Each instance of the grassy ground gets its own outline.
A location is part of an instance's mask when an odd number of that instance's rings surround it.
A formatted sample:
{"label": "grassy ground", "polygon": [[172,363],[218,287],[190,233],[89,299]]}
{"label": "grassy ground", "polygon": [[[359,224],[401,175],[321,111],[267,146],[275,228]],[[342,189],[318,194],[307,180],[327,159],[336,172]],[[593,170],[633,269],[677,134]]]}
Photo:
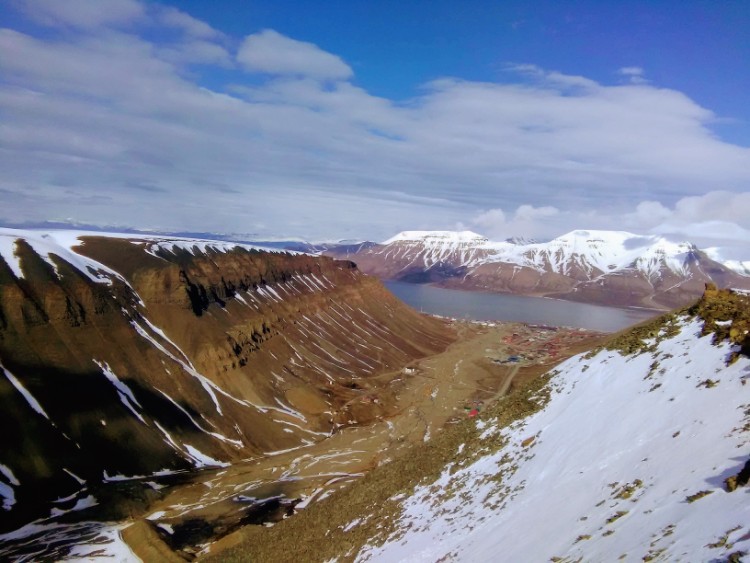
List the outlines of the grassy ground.
{"label": "grassy ground", "polygon": [[[214,551],[221,550],[214,556],[206,556],[205,561],[295,562],[324,561],[336,557],[342,562],[353,560],[360,548],[368,542],[382,540],[392,531],[399,504],[391,498],[403,493],[409,494],[417,484],[433,482],[450,462],[460,463],[468,456],[482,448],[498,448],[502,444],[479,443],[479,432],[473,419],[464,419],[454,425],[450,425],[428,442],[416,445],[389,463],[377,468],[348,488],[280,523],[270,529],[259,527],[246,527],[221,541],[214,547]],[[525,383],[482,413],[481,418],[497,418],[501,427],[532,414],[542,407],[536,398],[549,377],[537,377]],[[342,530],[351,521],[369,515],[367,521],[346,532]],[[462,456],[456,453],[460,444],[465,444]]]}

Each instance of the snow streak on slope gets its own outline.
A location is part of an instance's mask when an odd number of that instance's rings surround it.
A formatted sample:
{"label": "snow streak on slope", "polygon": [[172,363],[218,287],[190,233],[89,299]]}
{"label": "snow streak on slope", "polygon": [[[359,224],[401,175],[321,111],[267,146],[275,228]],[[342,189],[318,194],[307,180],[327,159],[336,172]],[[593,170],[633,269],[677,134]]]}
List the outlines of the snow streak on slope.
{"label": "snow streak on slope", "polygon": [[153,255],[159,250],[165,250],[174,253],[178,248],[192,253],[229,252],[237,248],[248,250],[263,250],[269,252],[281,252],[277,249],[271,249],[245,244],[170,236],[60,230],[44,231],[11,229],[0,227],[0,255],[10,267],[14,275],[19,279],[24,277],[20,258],[16,253],[17,241],[22,240],[29,244],[39,256],[49,264],[58,274],[58,266],[49,256],[54,255],[60,257],[95,282],[112,284],[110,277],[114,276],[126,283],[120,274],[99,262],[75,252],[74,247],[80,245],[82,237],[104,237],[130,240],[134,244],[145,244],[147,252]]}
{"label": "snow streak on slope", "polygon": [[750,449],[750,393],[744,383],[750,378],[750,360],[744,357],[728,367],[724,364],[732,348],[729,344],[711,345],[711,336],[700,337],[702,321],[684,317],[675,322],[678,334],[663,332],[650,343],[649,352],[631,356],[604,350],[592,357],[579,356],[562,363],[547,387],[551,395],[544,409],[502,430],[490,420],[477,422],[488,446],[499,437],[503,445],[499,450],[460,465],[450,464],[434,484],[420,486],[404,502],[396,533],[381,547],[370,545],[359,555],[360,560],[395,561],[602,561],[625,560],[697,561],[724,560],[733,552],[750,550],[750,488],[741,488],[729,494],[722,485],[725,478],[742,470]]}
{"label": "snow streak on slope", "polygon": [[119,273],[96,261],[76,253],[72,248],[80,243],[78,236],[90,235],[90,233],[76,233],[69,231],[50,232],[34,231],[0,228],[0,255],[10,267],[16,277],[20,279],[24,277],[19,256],[16,253],[17,241],[24,240],[45,261],[50,265],[59,277],[58,266],[52,259],[51,255],[57,256],[70,264],[94,282],[112,284],[111,277],[117,277],[121,282],[127,283]]}

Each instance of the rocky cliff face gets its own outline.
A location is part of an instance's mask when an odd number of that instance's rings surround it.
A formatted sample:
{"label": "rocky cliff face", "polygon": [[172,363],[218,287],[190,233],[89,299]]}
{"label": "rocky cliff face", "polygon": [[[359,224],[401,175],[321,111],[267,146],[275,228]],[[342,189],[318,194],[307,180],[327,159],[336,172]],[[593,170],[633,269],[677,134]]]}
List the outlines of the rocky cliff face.
{"label": "rocky cliff face", "polygon": [[328,250],[327,255],[354,260],[363,271],[382,278],[419,283],[433,283],[446,287],[552,297],[605,305],[630,306],[667,309],[683,305],[699,297],[706,283],[714,283],[723,287],[750,288],[750,279],[714,260],[689,242],[675,243],[658,236],[640,236],[620,231],[574,231],[545,243],[518,241],[493,242],[472,232],[403,232],[380,245]]}
{"label": "rocky cliff face", "polygon": [[[0,416],[3,427],[0,486],[4,510],[0,511],[0,528],[8,528],[40,516],[74,510],[99,502],[104,484],[138,475],[186,471],[246,459],[320,440],[356,418],[346,407],[348,400],[372,386],[388,383],[378,376],[445,347],[454,337],[442,322],[419,315],[396,300],[376,280],[362,275],[352,262],[262,251],[223,243],[152,238],[82,237],[72,233],[33,233],[3,229],[0,235]],[[375,403],[355,414],[360,424],[382,414]]]}

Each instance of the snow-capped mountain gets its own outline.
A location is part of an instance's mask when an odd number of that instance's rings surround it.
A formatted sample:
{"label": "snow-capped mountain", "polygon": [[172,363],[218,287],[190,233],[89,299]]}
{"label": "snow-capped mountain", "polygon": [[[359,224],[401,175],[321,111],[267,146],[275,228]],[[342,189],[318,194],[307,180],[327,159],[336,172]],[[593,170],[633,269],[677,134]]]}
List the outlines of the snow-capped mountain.
{"label": "snow-capped mountain", "polygon": [[[750,407],[746,393],[750,359],[737,355],[747,343],[749,297],[712,291],[710,297],[692,311],[670,317],[638,335],[632,333],[608,349],[568,360],[555,370],[548,385],[529,399],[539,411],[508,424],[491,414],[476,422],[478,436],[456,447],[453,460],[436,479],[428,479],[409,492],[391,498],[389,526],[369,527],[371,537],[357,556],[358,561],[740,561],[750,547],[750,507],[746,485],[750,470]],[[384,522],[377,510],[363,515],[344,532],[351,533],[368,522]]]}
{"label": "snow-capped mountain", "polygon": [[750,279],[716,261],[689,242],[674,242],[660,236],[643,236],[621,231],[596,231],[576,230],[547,242],[528,242],[521,240],[495,242],[473,232],[427,231],[405,231],[380,244],[353,251],[349,248],[335,249],[329,254],[352,259],[364,271],[385,279],[437,283],[444,286],[532,295],[543,295],[604,304],[666,308],[684,304],[698,297],[706,283],[716,283],[721,286],[750,287]]}

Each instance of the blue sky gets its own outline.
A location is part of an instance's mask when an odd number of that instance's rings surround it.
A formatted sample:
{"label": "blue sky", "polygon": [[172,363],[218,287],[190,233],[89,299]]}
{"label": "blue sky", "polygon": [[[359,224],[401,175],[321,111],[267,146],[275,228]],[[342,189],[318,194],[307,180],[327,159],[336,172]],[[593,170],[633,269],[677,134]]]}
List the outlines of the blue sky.
{"label": "blue sky", "polygon": [[677,89],[729,121],[717,128],[725,139],[750,147],[750,110],[742,93],[750,91],[750,75],[747,62],[750,58],[750,6],[744,1],[711,2],[671,1],[477,1],[347,1],[315,2],[283,1],[266,3],[224,2],[220,10],[211,2],[192,0],[179,5],[188,12],[237,37],[247,33],[248,25],[257,29],[270,28],[297,39],[309,41],[340,56],[355,68],[356,82],[373,94],[399,100],[418,95],[421,84],[446,75],[481,81],[509,81],[503,69],[509,63],[530,63],[569,74],[579,74],[607,84],[622,80],[616,69],[636,65],[648,72],[648,78],[662,87]]}
{"label": "blue sky", "polygon": [[138,0],[12,0],[0,7],[0,219],[4,223],[58,221],[148,229],[234,233],[255,237],[356,238],[384,239],[403,229],[471,229],[495,238],[514,236],[549,238],[575,228],[605,228],[657,233],[723,247],[736,258],[750,245],[750,38],[750,5],[746,2],[356,2],[142,2]]}

